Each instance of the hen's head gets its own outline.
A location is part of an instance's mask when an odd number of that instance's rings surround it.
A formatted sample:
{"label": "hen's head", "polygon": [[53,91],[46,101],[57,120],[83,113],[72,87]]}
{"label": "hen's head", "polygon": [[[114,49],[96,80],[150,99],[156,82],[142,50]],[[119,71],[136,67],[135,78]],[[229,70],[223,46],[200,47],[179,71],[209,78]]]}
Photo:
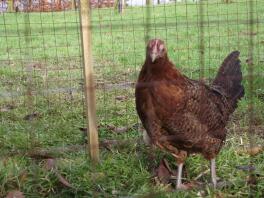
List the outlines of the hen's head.
{"label": "hen's head", "polygon": [[150,59],[153,64],[156,60],[163,58],[167,56],[167,49],[166,49],[164,41],[163,41],[159,39],[153,39],[149,41],[147,47],[147,59]]}

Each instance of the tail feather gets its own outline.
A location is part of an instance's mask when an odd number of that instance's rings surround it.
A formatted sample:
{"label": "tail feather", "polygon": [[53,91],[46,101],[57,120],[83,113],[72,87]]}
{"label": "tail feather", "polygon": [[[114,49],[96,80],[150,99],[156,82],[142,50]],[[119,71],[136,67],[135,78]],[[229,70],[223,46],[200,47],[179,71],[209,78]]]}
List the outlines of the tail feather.
{"label": "tail feather", "polygon": [[223,62],[212,84],[213,87],[216,87],[228,97],[228,100],[233,108],[234,110],[237,106],[238,100],[242,98],[244,95],[244,88],[241,82],[242,82],[242,75],[240,62],[239,57],[240,52],[238,51],[234,51],[228,55]]}

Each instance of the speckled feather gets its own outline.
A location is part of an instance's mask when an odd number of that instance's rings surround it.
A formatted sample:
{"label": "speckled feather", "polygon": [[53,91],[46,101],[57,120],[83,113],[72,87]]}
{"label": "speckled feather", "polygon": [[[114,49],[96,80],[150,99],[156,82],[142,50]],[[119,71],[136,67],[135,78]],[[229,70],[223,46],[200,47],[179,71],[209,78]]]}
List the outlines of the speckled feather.
{"label": "speckled feather", "polygon": [[[238,58],[239,53],[233,52],[225,59],[216,78],[211,87],[199,81],[192,80],[181,74],[169,60],[166,54],[152,63],[147,56],[146,60],[140,73],[136,87],[136,106],[138,114],[145,128],[153,143],[160,147],[169,151],[176,157],[179,162],[184,161],[188,153],[201,153],[205,158],[210,159],[214,158],[219,152],[226,137],[226,126],[230,115],[234,110],[238,101],[244,94],[244,89],[241,84],[242,76],[240,69],[240,62]],[[223,70],[227,70],[226,76],[220,75]],[[236,87],[228,87],[228,80],[233,81],[229,83]],[[229,66],[236,68],[228,71]],[[239,75],[237,78],[233,78],[234,75]],[[224,86],[221,86],[223,80]]]}

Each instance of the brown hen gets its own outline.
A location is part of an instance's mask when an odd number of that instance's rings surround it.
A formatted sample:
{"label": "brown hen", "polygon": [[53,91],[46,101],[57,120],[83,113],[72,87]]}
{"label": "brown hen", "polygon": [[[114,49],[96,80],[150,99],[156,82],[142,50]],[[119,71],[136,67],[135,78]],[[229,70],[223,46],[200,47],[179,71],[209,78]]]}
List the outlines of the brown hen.
{"label": "brown hen", "polygon": [[146,59],[139,75],[135,93],[136,99],[136,108],[143,125],[147,132],[153,144],[170,152],[176,159],[178,167],[177,184],[177,189],[183,189],[186,187],[182,184],[181,177],[183,164],[189,153],[200,153],[207,159],[211,161],[211,176],[214,187],[216,186],[215,157],[219,152],[225,140],[227,131],[226,127],[229,117],[234,111],[237,106],[238,100],[244,96],[244,88],[241,83],[242,77],[240,62],[239,57],[239,52],[235,51],[228,55],[222,64],[215,79],[211,85],[207,85],[200,81],[192,80],[188,78],[179,72],[168,58],[166,48],[164,42],[158,39],[149,40],[146,51]]}

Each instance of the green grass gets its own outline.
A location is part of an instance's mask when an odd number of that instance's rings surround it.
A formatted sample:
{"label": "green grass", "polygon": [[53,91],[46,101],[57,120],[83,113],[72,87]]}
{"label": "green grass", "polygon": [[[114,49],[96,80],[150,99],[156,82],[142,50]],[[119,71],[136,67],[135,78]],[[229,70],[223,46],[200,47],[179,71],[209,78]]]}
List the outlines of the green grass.
{"label": "green grass", "polygon": [[[93,168],[84,149],[74,152],[52,152],[56,157],[57,169],[75,188],[64,187],[59,181],[54,172],[45,170],[45,160],[33,159],[26,155],[28,151],[58,147],[67,148],[71,145],[83,145],[84,137],[78,128],[85,126],[84,105],[81,44],[78,12],[72,11],[48,13],[8,13],[0,15],[0,138],[1,159],[0,166],[0,197],[5,196],[9,191],[19,189],[28,197],[120,197],[124,196],[169,197],[198,197],[199,189],[186,192],[168,192],[165,187],[153,185],[149,167],[158,165],[160,159],[165,155],[174,169],[176,164],[169,154],[155,150],[155,161],[150,160],[148,147],[135,140],[143,135],[134,128],[123,134],[115,134],[108,129],[106,125],[131,126],[138,122],[134,102],[134,89],[122,83],[135,81],[145,57],[146,7],[128,7],[122,16],[112,9],[94,9],[92,13],[92,31],[95,78],[98,86],[96,96],[100,139],[129,140],[127,145],[109,150],[102,148],[100,153],[101,163]],[[204,69],[206,78],[213,78],[224,57],[232,50],[240,50],[246,95],[228,125],[229,134],[225,145],[217,159],[217,172],[219,177],[231,183],[229,187],[214,191],[207,186],[203,191],[205,197],[248,197],[250,193],[257,197],[262,197],[264,193],[264,157],[263,153],[252,158],[256,168],[258,183],[251,191],[246,182],[247,173],[236,169],[236,165],[247,165],[250,159],[246,153],[240,152],[243,146],[240,141],[246,146],[250,143],[246,134],[248,126],[248,102],[249,96],[248,83],[248,67],[245,61],[248,57],[249,29],[248,19],[249,15],[249,5],[247,0],[235,0],[230,4],[224,4],[220,1],[205,1],[204,14],[204,54],[205,62]],[[151,12],[149,38],[157,37],[166,41],[170,59],[175,63],[177,67],[189,77],[197,79],[200,73],[199,44],[199,8],[198,4],[187,2],[149,8]],[[254,46],[254,127],[258,134],[253,137],[254,143],[263,145],[264,141],[260,138],[264,128],[263,75],[264,25],[264,1],[256,0],[254,4],[254,15],[256,19],[253,38]],[[209,163],[199,155],[189,157],[185,164],[188,174],[187,181],[191,180],[201,172],[209,168]],[[32,121],[22,119],[33,112],[38,112],[39,116]],[[121,101],[116,100],[116,96],[127,96],[127,100]],[[207,173],[201,180],[206,183],[211,179]],[[11,104],[15,108],[3,111]]]}

